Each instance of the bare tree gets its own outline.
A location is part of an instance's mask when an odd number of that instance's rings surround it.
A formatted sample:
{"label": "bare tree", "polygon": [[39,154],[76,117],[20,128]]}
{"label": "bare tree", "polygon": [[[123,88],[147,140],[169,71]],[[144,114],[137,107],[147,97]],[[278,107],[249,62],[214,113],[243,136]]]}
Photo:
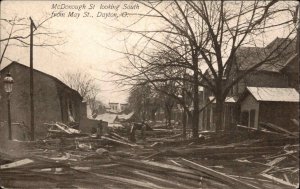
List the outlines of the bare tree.
{"label": "bare tree", "polygon": [[63,81],[69,86],[73,89],[79,92],[79,93],[87,103],[91,109],[93,113],[97,111],[100,105],[101,107],[102,103],[98,100],[96,98],[100,91],[100,88],[96,86],[95,80],[91,75],[78,70],[79,71],[73,72],[69,72],[61,75]]}
{"label": "bare tree", "polygon": [[[131,27],[121,28],[120,31],[129,33],[125,41],[126,50],[122,53],[128,56],[129,68],[135,71],[126,72],[130,74],[116,73],[127,83],[143,80],[153,84],[168,80],[174,80],[182,84],[184,80],[193,87],[192,99],[193,97],[193,137],[198,137],[199,113],[199,86],[202,86],[214,94],[216,101],[216,130],[219,131],[223,122],[222,118],[224,101],[232,87],[249,74],[256,70],[264,64],[272,64],[278,59],[290,44],[291,40],[287,40],[295,34],[295,27],[293,24],[292,15],[285,17],[287,18],[274,23],[274,18],[277,18],[284,13],[290,14],[290,7],[294,6],[295,2],[290,3],[274,1],[241,1],[237,2],[223,1],[173,1],[164,2],[147,2],[143,1],[139,3],[150,10],[147,13],[139,15],[137,23],[144,19],[156,19],[157,27],[153,29],[138,30]],[[266,50],[260,60],[256,62],[242,74],[236,77],[231,77],[231,69],[234,64],[236,52],[242,45],[250,45],[255,46],[264,45],[264,41],[260,41],[257,36],[261,36],[279,27],[283,27],[291,29],[284,36],[284,40],[274,49]],[[179,77],[175,74],[167,74],[169,69],[176,71],[184,69],[191,76],[187,78]],[[127,44],[139,36],[137,42],[129,48]],[[207,68],[208,72],[203,72],[203,68]],[[173,95],[175,99],[181,100],[177,96]],[[163,59],[160,57],[164,55]]]}
{"label": "bare tree", "polygon": [[[14,17],[10,19],[2,17],[0,18],[1,32],[0,43],[1,47],[1,51],[0,66],[4,59],[12,60],[9,57],[5,56],[6,52],[9,47],[15,47],[26,48],[30,45],[29,41],[30,35],[30,23],[29,18],[22,18]],[[41,20],[35,22],[36,28],[33,33],[35,39],[33,45],[37,47],[43,48],[47,48],[53,52],[59,52],[57,46],[61,45],[66,43],[65,39],[62,35],[62,31],[57,31],[54,29],[47,26],[52,17],[48,16],[50,17],[41,18]]]}

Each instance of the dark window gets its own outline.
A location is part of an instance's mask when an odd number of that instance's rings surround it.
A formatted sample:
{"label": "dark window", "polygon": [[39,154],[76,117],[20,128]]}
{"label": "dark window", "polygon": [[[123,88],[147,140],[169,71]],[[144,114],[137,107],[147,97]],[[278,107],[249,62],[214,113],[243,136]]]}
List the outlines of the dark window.
{"label": "dark window", "polygon": [[250,113],[250,127],[254,127],[255,119],[255,110],[251,110]]}

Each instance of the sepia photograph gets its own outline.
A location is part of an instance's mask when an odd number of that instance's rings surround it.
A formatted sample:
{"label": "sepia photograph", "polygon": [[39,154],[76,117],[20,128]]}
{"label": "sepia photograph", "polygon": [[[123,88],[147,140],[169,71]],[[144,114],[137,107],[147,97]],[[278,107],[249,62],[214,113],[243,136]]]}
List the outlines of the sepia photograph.
{"label": "sepia photograph", "polygon": [[1,0],[0,5],[0,188],[7,189],[21,188],[28,189],[76,188],[81,189],[284,189],[299,188],[299,114],[300,14],[300,3],[294,0],[113,0]]}

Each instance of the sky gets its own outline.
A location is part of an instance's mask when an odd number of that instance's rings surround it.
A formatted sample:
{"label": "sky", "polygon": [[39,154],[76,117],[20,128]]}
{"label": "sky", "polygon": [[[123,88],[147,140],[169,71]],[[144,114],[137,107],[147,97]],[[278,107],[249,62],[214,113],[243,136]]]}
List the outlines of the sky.
{"label": "sky", "polygon": [[[59,35],[65,43],[56,47],[58,51],[48,48],[34,47],[34,68],[52,75],[56,77],[61,78],[64,73],[80,71],[89,73],[96,79],[96,83],[101,90],[98,99],[105,103],[112,102],[117,102],[122,103],[126,102],[128,95],[128,87],[117,86],[112,80],[111,75],[107,72],[117,71],[121,65],[125,62],[124,56],[113,50],[122,50],[124,46],[123,42],[124,36],[111,27],[118,27],[123,26],[135,20],[134,16],[130,16],[130,13],[137,13],[144,10],[134,2],[106,1],[32,1],[1,1],[1,18],[11,19],[15,16],[26,19],[29,24],[29,15],[37,26],[42,19],[54,13],[56,16],[45,23],[45,26],[51,28],[50,31],[57,31],[62,32]],[[10,59],[29,66],[29,48],[9,47],[5,55]],[[5,59],[2,68],[12,61]],[[1,27],[1,36],[8,36]],[[49,38],[50,43],[55,42],[56,39]],[[87,12],[89,17],[83,17]],[[120,15],[116,19],[114,14]],[[77,19],[77,13],[81,14]],[[146,28],[148,23],[144,23]],[[70,15],[71,11],[75,13]],[[63,15],[57,13],[64,13],[64,17]]]}
{"label": "sky", "polygon": [[[56,15],[44,24],[52,32],[62,32],[56,36],[62,39],[52,38],[41,38],[40,40],[45,40],[45,43],[51,43],[63,40],[65,43],[56,47],[57,51],[49,48],[34,47],[34,68],[59,78],[65,73],[78,72],[78,71],[88,73],[94,78],[101,91],[97,98],[105,103],[112,102],[117,102],[122,103],[126,102],[128,95],[128,87],[122,87],[114,84],[113,79],[109,72],[118,71],[127,61],[122,54],[115,51],[124,51],[124,39],[128,34],[117,32],[115,27],[124,27],[135,22],[138,18],[130,14],[136,14],[149,11],[145,8],[133,1],[74,1],[70,0],[62,1],[27,1],[5,0],[1,2],[1,18],[11,19],[16,16],[19,18],[25,18],[25,22],[29,23],[29,17],[31,17],[37,26],[42,20],[51,15]],[[5,55],[11,60],[5,59],[1,67],[3,67],[13,60],[29,66],[29,47],[25,48],[10,46]],[[144,20],[134,26],[141,30],[158,27],[159,24],[153,20]],[[278,30],[269,35],[265,35],[264,38],[268,38],[268,43],[282,32]],[[6,32],[8,28],[1,25],[0,37],[7,36]],[[131,42],[137,40],[130,37]],[[22,34],[30,32],[28,31],[22,31]],[[33,40],[39,40],[36,36]],[[1,53],[4,47],[1,46]]]}

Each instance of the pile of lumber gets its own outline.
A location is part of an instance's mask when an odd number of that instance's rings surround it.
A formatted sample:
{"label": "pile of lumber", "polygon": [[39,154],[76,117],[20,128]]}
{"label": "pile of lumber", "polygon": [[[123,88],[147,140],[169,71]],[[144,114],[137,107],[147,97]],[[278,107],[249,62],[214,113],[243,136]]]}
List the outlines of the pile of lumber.
{"label": "pile of lumber", "polygon": [[48,130],[47,138],[51,138],[64,137],[68,138],[73,137],[87,136],[87,134],[82,133],[78,130],[71,127],[63,123],[59,122],[54,122],[56,123],[45,123],[43,124],[51,127]]}
{"label": "pile of lumber", "polygon": [[287,186],[297,187],[299,183],[299,167],[297,167],[297,165],[299,166],[299,144],[297,145],[288,145],[279,153],[275,155],[271,155],[264,158],[268,161],[264,164],[270,166],[259,174],[262,176],[268,178],[276,182],[282,183],[283,184]]}
{"label": "pile of lumber", "polygon": [[[226,173],[226,170],[221,171],[217,170],[193,160],[181,158],[171,159],[161,162],[123,158],[116,156],[109,156],[108,158],[100,159],[96,157],[88,159],[86,158],[80,161],[66,161],[64,158],[56,159],[44,157],[36,157],[26,158],[9,163],[0,166],[0,175],[2,179],[2,184],[7,187],[17,187],[28,188],[33,187],[33,182],[36,187],[41,187],[46,184],[52,188],[62,187],[83,188],[87,188],[101,185],[101,188],[124,188],[146,188],[150,189],[155,188],[170,188],[174,189],[193,188],[250,188],[254,189],[263,188],[261,183],[266,183],[272,187],[280,188],[284,186],[293,187],[294,185],[289,185],[283,182],[274,181],[276,183],[270,182],[271,177],[266,176],[266,171],[257,177],[245,177]],[[281,161],[273,159],[272,167]],[[13,178],[20,182],[7,182]]]}
{"label": "pile of lumber", "polygon": [[52,188],[94,188],[99,185],[103,188],[180,188],[278,188],[296,188],[299,184],[299,145],[297,136],[285,133],[277,135],[262,132],[259,137],[250,138],[246,133],[239,133],[237,130],[233,138],[231,133],[202,133],[203,137],[199,140],[183,139],[181,134],[164,130],[155,130],[151,132],[159,134],[147,139],[144,143],[133,143],[119,133],[111,132],[102,137],[80,136],[78,132],[56,122],[53,128],[67,135],[78,135],[74,137],[60,137],[41,140],[33,142],[23,142],[21,146],[28,153],[22,157],[13,157],[0,153],[0,171],[1,185],[7,188],[40,188],[46,185]]}

